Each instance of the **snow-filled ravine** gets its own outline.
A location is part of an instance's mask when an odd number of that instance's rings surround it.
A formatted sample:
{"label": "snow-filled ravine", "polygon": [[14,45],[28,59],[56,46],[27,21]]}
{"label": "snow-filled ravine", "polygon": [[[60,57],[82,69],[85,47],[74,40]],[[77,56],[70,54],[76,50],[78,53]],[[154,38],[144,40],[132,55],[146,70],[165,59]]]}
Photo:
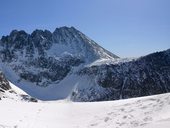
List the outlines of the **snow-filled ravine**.
{"label": "snow-filled ravine", "polygon": [[30,102],[25,102],[20,100],[16,100],[5,98],[0,99],[0,128],[170,128],[170,93],[166,93],[168,94],[164,94],[146,97],[115,101],[97,102],[71,102],[66,100],[54,101],[49,102],[49,101],[42,102],[40,101],[36,103]]}

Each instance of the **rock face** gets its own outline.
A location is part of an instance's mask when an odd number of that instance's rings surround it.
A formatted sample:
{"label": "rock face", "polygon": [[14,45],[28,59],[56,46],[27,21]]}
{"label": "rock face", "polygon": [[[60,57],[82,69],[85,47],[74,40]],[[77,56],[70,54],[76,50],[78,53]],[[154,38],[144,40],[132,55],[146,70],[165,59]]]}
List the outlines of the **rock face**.
{"label": "rock face", "polygon": [[18,94],[17,90],[13,89],[10,85],[10,84],[6,78],[5,77],[3,73],[1,71],[0,73],[0,99],[5,98],[13,99],[14,100],[20,100],[28,102],[38,102],[38,101],[37,99],[25,94]]}
{"label": "rock face", "polygon": [[4,76],[2,72],[0,72],[0,92],[4,92],[11,89],[11,86],[10,86],[8,81]]}
{"label": "rock face", "polygon": [[5,37],[3,36],[0,43],[0,57],[2,62],[8,64],[17,74],[20,78],[31,82],[35,83],[39,86],[47,86],[51,83],[55,81],[56,83],[60,81],[66,77],[73,67],[78,66],[83,63],[88,63],[101,58],[118,58],[117,56],[109,52],[101,47],[93,41],[80,32],[74,28],[62,27],[63,28],[58,28],[52,33],[49,31],[36,30],[31,34],[27,34],[26,32],[22,31],[13,30],[10,35]]}
{"label": "rock face", "polygon": [[[107,64],[96,65],[82,69],[79,73],[81,75],[87,75],[96,80],[98,85],[106,89],[99,97],[98,99],[92,99],[92,101],[95,100],[107,100],[122,99],[136,97],[153,95],[154,94],[159,94],[163,93],[170,92],[170,48],[169,50],[161,52],[154,53],[129,62],[125,62],[116,64],[111,64],[107,65]],[[80,92],[83,90],[79,90],[77,95],[75,94],[74,93],[75,99],[79,99]],[[86,93],[84,89],[82,93]]]}
{"label": "rock face", "polygon": [[9,36],[3,36],[0,42],[0,61],[1,69],[7,78],[8,79],[32,96],[44,100],[53,100],[67,98],[76,101],[89,101],[110,100],[155,94],[169,92],[170,78],[170,54],[169,50],[153,54],[134,60],[124,61],[117,56],[104,49],[95,42],[73,27],[62,27],[57,29],[52,33],[47,30],[36,30],[30,34],[29,34],[24,31],[13,30]]}

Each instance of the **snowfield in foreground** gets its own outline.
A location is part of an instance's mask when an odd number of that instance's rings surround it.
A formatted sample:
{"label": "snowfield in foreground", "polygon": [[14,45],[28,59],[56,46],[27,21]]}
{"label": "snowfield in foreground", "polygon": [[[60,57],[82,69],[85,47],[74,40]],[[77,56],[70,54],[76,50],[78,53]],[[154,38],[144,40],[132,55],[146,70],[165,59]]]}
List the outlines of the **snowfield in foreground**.
{"label": "snowfield in foreground", "polygon": [[158,95],[140,98],[136,98],[132,99],[115,101],[99,102],[87,102],[83,103],[81,102],[75,103],[77,102],[71,102],[63,100],[62,101],[40,102],[37,103],[18,101],[6,98],[0,100],[0,114],[1,112],[0,121],[0,128],[153,128],[151,127],[158,128],[170,128],[170,93],[166,94]]}

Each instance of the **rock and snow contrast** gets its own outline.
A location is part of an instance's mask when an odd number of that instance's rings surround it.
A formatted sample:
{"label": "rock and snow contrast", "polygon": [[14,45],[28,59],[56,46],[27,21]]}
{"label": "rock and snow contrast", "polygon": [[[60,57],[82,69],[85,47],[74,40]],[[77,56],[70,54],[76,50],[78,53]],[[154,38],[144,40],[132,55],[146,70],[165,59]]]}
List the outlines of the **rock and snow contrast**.
{"label": "rock and snow contrast", "polygon": [[61,27],[52,32],[45,30],[36,30],[30,34],[29,34],[24,31],[13,30],[8,36],[3,36],[0,42],[0,66],[1,70],[9,81],[10,81],[33,97],[43,100],[53,100],[64,99],[66,98],[75,101],[99,101],[121,99],[165,93],[166,92],[170,92],[170,50],[154,53],[144,57],[132,59],[122,59],[101,47],[95,42],[85,35],[73,27]]}
{"label": "rock and snow contrast", "polygon": [[144,57],[127,59],[127,58],[122,59],[101,47],[95,42],[85,35],[73,27],[62,27],[56,29],[53,33],[47,30],[36,30],[30,34],[23,31],[14,30],[7,36],[3,36],[0,41],[0,112],[2,116],[0,118],[0,128],[149,128],[153,127],[158,128],[170,128],[170,94],[167,92],[170,92],[170,49],[160,52],[153,53]]}
{"label": "rock and snow contrast", "polygon": [[0,42],[0,65],[1,69],[7,78],[9,80],[13,83],[21,88],[29,94],[34,97],[44,100],[60,99],[68,97],[77,84],[76,84],[79,77],[76,72],[80,69],[84,67],[84,65],[88,64],[94,61],[103,58],[112,59],[119,58],[113,54],[101,47],[96,43],[92,40],[85,36],[84,34],[72,27],[70,28],[66,27],[57,28],[53,33],[48,31],[36,30],[31,34],[27,34],[26,32],[22,31],[13,30],[9,36],[3,36]]}
{"label": "rock and snow contrast", "polygon": [[0,128],[170,128],[170,95],[168,92],[167,94],[163,94],[145,97],[129,99],[116,101],[94,102],[70,102],[65,100],[59,101],[50,101],[52,102],[47,101],[35,103],[31,102],[17,101],[9,99],[2,99],[0,102],[0,111],[1,115],[0,120]]}
{"label": "rock and snow contrast", "polygon": [[38,100],[37,99],[30,96],[22,90],[21,89],[17,87],[6,79],[2,72],[0,72],[0,100],[7,99],[7,100],[10,99],[17,101],[33,102],[38,102]]}

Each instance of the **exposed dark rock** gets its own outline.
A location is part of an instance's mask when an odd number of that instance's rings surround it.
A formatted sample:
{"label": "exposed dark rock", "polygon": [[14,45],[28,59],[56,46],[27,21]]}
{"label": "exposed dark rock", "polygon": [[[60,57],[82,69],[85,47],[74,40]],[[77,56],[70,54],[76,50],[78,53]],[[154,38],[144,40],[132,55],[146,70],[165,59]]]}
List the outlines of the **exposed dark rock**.
{"label": "exposed dark rock", "polygon": [[[85,68],[78,73],[81,75],[88,75],[95,79],[97,78],[98,82],[98,84],[104,88],[106,88],[112,90],[111,93],[109,91],[109,97],[104,99],[107,100],[120,99],[143,96],[146,96],[163,93],[170,92],[170,58],[169,54],[166,53],[169,51],[162,51],[164,52],[159,52],[148,55],[149,56],[142,57],[134,61],[122,63],[114,64],[107,65],[105,64],[98,66],[94,66]],[[117,93],[117,97],[115,97],[116,92]]]}
{"label": "exposed dark rock", "polygon": [[10,90],[11,88],[9,84],[9,83],[1,71],[0,73],[0,89],[3,93],[5,90]]}
{"label": "exposed dark rock", "polygon": [[[44,95],[48,95],[50,100],[55,98],[51,93],[45,91],[45,89],[51,86],[56,87],[71,75],[75,75],[74,77],[80,78],[83,77],[87,82],[91,81],[90,85],[84,85],[85,87],[80,86],[81,80],[74,79],[74,80],[67,81],[68,87],[72,92],[67,96],[76,101],[93,101],[110,100],[127,98],[140,96],[144,96],[163,93],[170,92],[170,50],[159,52],[134,60],[126,62],[106,64],[87,66],[93,62],[102,59],[112,59],[110,60],[118,59],[119,57],[106,50],[82,33],[73,27],[70,28],[66,27],[62,27],[56,29],[53,33],[47,30],[36,30],[30,34],[29,34],[24,31],[13,30],[8,37],[4,35],[0,41],[0,60],[3,66],[4,74],[11,80],[13,80],[9,74],[8,69],[10,69],[16,77],[18,82],[17,84],[21,86],[31,86],[21,83],[26,81],[32,85],[42,87],[44,87],[43,93],[37,95],[44,98]],[[30,92],[36,96],[34,89]],[[76,89],[70,88],[76,86]],[[55,95],[57,91],[56,92],[52,90]],[[2,88],[0,91],[4,91]],[[59,97],[62,97],[59,93]],[[57,94],[56,99],[58,99]]]}

